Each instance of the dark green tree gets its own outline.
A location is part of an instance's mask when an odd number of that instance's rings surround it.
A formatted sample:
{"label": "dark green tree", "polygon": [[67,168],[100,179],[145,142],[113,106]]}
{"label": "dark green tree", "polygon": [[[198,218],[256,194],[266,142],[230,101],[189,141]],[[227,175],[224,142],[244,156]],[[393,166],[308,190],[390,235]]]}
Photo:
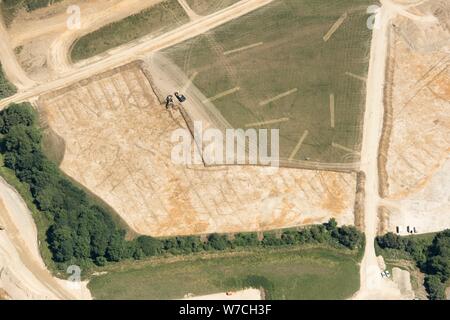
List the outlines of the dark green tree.
{"label": "dark green tree", "polygon": [[208,236],[208,245],[212,248],[216,250],[224,250],[226,249],[228,245],[228,241],[225,235],[220,235],[215,233]]}
{"label": "dark green tree", "polygon": [[152,237],[148,236],[140,236],[137,238],[137,242],[139,247],[143,252],[146,256],[154,256],[160,254],[163,248],[163,245],[161,241]]}
{"label": "dark green tree", "polygon": [[437,275],[427,275],[425,279],[425,287],[428,293],[430,301],[431,300],[444,300],[446,299],[445,294],[445,286]]}

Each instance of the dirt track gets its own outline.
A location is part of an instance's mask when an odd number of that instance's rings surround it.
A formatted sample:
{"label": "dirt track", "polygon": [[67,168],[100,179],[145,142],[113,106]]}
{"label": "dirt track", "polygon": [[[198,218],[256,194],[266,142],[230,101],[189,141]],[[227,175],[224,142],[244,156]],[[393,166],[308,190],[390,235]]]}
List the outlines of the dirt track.
{"label": "dirt track", "polygon": [[[386,119],[385,125],[391,125],[393,120],[401,122],[400,129],[394,127],[397,135],[406,122],[414,127],[427,123],[429,121],[407,119],[407,121],[401,120],[398,115],[387,114],[387,118],[383,115],[385,101],[389,101],[392,92],[388,90],[388,99],[384,100],[384,89],[386,81],[386,75],[392,76],[385,71],[387,66],[389,40],[393,35],[394,29],[391,25],[391,21],[400,16],[404,19],[412,20],[427,24],[436,23],[436,18],[431,16],[421,16],[413,15],[407,10],[425,1],[418,1],[402,6],[394,3],[390,0],[383,0],[380,16],[381,25],[379,29],[375,29],[373,35],[370,66],[367,91],[367,100],[364,127],[363,147],[361,161],[362,170],[366,175],[365,200],[366,249],[361,267],[361,289],[355,296],[356,299],[391,299],[410,298],[409,294],[404,296],[395,283],[380,276],[381,269],[375,253],[374,240],[379,227],[378,212],[380,205],[392,206],[391,202],[381,199],[379,192],[380,179],[379,172],[383,173],[387,172],[397,176],[401,171],[398,167],[391,172],[382,167],[380,171],[378,160],[379,144],[382,136],[383,124],[383,119]],[[390,69],[397,68],[403,72],[410,72],[416,68],[401,66],[402,63],[408,63],[412,58],[402,57],[399,66],[390,65]],[[416,148],[419,134],[417,131],[411,141]],[[405,145],[405,141],[404,137],[398,140],[402,149]],[[420,222],[421,218],[414,220],[414,216],[408,216],[408,220]],[[382,154],[389,161],[396,156]],[[417,114],[424,115],[430,114],[430,109]],[[382,191],[386,188],[385,183],[384,179],[381,181]],[[413,162],[417,160],[416,156],[419,151],[415,149]],[[402,176],[400,184],[404,187],[405,176]],[[405,152],[398,152],[397,157],[404,157]],[[385,159],[379,163],[385,167]],[[405,91],[399,94],[405,98]],[[435,143],[435,150],[441,149]],[[415,80],[410,75],[405,78]],[[432,140],[431,136],[427,140],[428,144]],[[395,203],[394,207],[402,205],[399,203]],[[435,139],[440,140],[438,133]],[[425,106],[430,107],[430,101]],[[386,148],[384,140],[382,146]],[[441,177],[436,181],[443,181]],[[384,134],[382,139],[387,139]],[[380,177],[385,179],[385,174]],[[385,220],[382,225],[386,225]],[[411,172],[408,168],[407,172]]]}
{"label": "dirt track", "polygon": [[262,300],[262,294],[260,290],[256,289],[247,289],[235,292],[224,293],[226,292],[207,295],[200,296],[186,297],[185,300]]}
{"label": "dirt track", "polygon": [[162,236],[224,232],[255,231],[290,227],[323,222],[334,216],[342,224],[354,224],[353,210],[355,201],[356,173],[341,173],[325,171],[239,166],[206,167],[202,164],[175,164],[171,157],[176,143],[171,138],[175,130],[186,129],[184,119],[177,111],[169,112],[159,102],[138,66],[134,63],[96,76],[59,91],[42,96],[39,101],[40,109],[49,126],[66,141],[66,152],[60,168],[95,193],[115,209],[132,229],[142,234]]}
{"label": "dirt track", "polygon": [[162,1],[163,0],[148,0],[144,1],[138,0],[127,0],[109,6],[103,10],[94,10],[97,8],[90,8],[91,4],[85,7],[91,9],[91,14],[86,14],[85,10],[81,9],[83,14],[82,19],[81,29],[69,30],[64,26],[65,31],[61,34],[59,34],[51,44],[47,56],[47,60],[51,70],[57,74],[63,73],[71,69],[71,63],[69,57],[69,52],[71,47],[75,40],[81,36],[96,30],[112,22],[120,20],[130,15],[137,13]]}
{"label": "dirt track", "polygon": [[[381,277],[381,271],[375,252],[374,243],[378,228],[378,212],[380,203],[378,158],[379,144],[382,136],[384,113],[384,91],[388,52],[389,38],[391,30],[391,21],[398,15],[412,17],[406,10],[411,6],[401,6],[394,3],[390,0],[382,0],[382,6],[379,18],[380,27],[374,29],[371,50],[371,57],[367,89],[366,104],[366,111],[364,124],[363,143],[361,162],[361,169],[366,174],[365,195],[365,221],[366,249],[361,265],[361,287],[354,299],[399,299],[403,298],[402,294],[396,284],[389,280]],[[431,20],[433,18],[422,18]]]}
{"label": "dirt track", "polygon": [[[136,58],[136,54],[161,49],[194,36],[240,16],[272,1],[271,0],[261,1],[244,0],[231,8],[226,9],[209,17],[205,17],[195,22],[155,39],[143,39],[116,51],[114,55],[95,63],[79,68],[79,66],[69,71],[65,72],[63,76],[52,82],[36,86],[26,75],[17,61],[9,41],[9,36],[1,23],[0,29],[0,60],[6,65],[5,71],[9,79],[22,90],[16,96],[0,101],[1,109],[12,102],[16,102],[33,98],[45,92],[54,90],[118,65],[123,64]],[[14,230],[10,239],[7,232],[2,231],[0,244],[3,249],[2,256],[5,260],[3,264],[7,266],[1,270],[1,285],[7,292],[9,296],[15,299],[31,298],[38,299],[73,298],[79,297],[84,298],[90,298],[87,290],[75,294],[67,292],[62,286],[68,285],[52,277],[45,268],[36,247],[28,247],[18,238],[28,229],[25,233],[33,237],[25,242],[29,245],[35,245],[37,237],[35,227],[28,211],[23,206],[20,215],[29,214],[26,222],[22,217],[14,217],[22,222],[16,227],[13,221],[8,219],[9,210],[2,210],[2,222],[8,230]],[[18,197],[9,204],[13,205],[21,202]],[[55,56],[61,55],[63,50],[57,50]],[[62,54],[67,55],[68,51]],[[56,46],[60,48],[65,46]],[[27,225],[23,224],[24,220]]]}
{"label": "dirt track", "polygon": [[146,37],[113,50],[109,53],[100,57],[95,57],[73,65],[71,69],[58,76],[58,79],[41,84],[11,97],[0,101],[0,110],[12,102],[24,101],[35,97],[47,92],[61,88],[104,71],[135,60],[143,55],[163,49],[196,36],[234,19],[244,15],[273,1],[274,0],[243,0],[234,5],[208,16],[203,17],[182,26],[163,35],[153,38],[146,38]]}
{"label": "dirt track", "polygon": [[[434,18],[427,16],[416,16],[405,10],[410,6],[401,7],[386,0],[383,2],[382,17],[382,28],[374,32],[369,75],[363,146],[361,161],[362,169],[366,176],[365,221],[367,246],[361,269],[361,289],[355,298],[401,298],[398,288],[389,281],[380,279],[380,270],[373,245],[373,241],[377,230],[377,216],[379,204],[387,205],[381,201],[378,192],[378,175],[377,152],[383,124],[383,96],[384,74],[388,41],[387,37],[390,21],[396,14],[412,20],[428,23],[434,23]],[[270,2],[270,1],[259,1],[245,0],[232,7],[207,17],[201,17],[174,31],[153,39],[144,38],[114,50],[101,57],[95,57],[71,67],[65,60],[67,56],[67,44],[71,41],[63,42],[52,51],[52,57],[57,65],[64,66],[58,71],[62,74],[57,80],[41,85],[20,93],[14,97],[0,101],[0,108],[12,101],[18,101],[31,98],[46,92],[51,91],[90,76],[133,60],[142,55],[162,49],[195,36],[233,19]],[[0,55],[0,59],[10,60],[17,65],[11,69],[7,70],[7,74],[23,88],[31,85],[21,72],[20,66],[15,62],[11,55],[11,49],[5,47],[6,51],[2,50],[4,57]],[[66,115],[73,118],[68,120],[75,124],[79,116],[73,110]],[[186,198],[178,198],[173,200],[185,202]],[[175,223],[179,223],[179,214],[177,218]],[[54,121],[58,121],[55,115]]]}
{"label": "dirt track", "polygon": [[389,82],[387,89],[386,110],[388,114],[380,154],[381,185],[380,189],[384,204],[390,211],[384,222],[388,231],[396,232],[396,227],[400,226],[401,234],[407,234],[407,226],[414,227],[418,233],[436,232],[450,227],[450,202],[449,184],[450,150],[450,124],[448,114],[450,103],[450,93],[449,89],[450,77],[449,59],[447,51],[450,46],[450,41],[439,42],[432,36],[426,38],[434,43],[445,45],[440,48],[435,45],[423,45],[423,37],[418,33],[414,33],[415,28],[409,21],[401,17],[396,20],[396,27],[391,43]]}
{"label": "dirt track", "polygon": [[13,83],[19,90],[32,86],[34,83],[25,73],[19,63],[18,63],[13,50],[10,43],[10,38],[8,33],[3,22],[3,19],[0,13],[0,61],[2,65],[4,71],[9,81]]}
{"label": "dirt track", "polygon": [[0,288],[4,289],[12,299],[90,299],[89,291],[81,285],[81,291],[76,290],[72,290],[67,287],[68,283],[59,279],[54,278],[47,270],[41,257],[37,244],[37,230],[30,212],[16,191],[9,186],[4,180],[0,178],[0,225],[6,229],[0,232]]}
{"label": "dirt track", "polygon": [[371,48],[371,56],[368,79],[366,102],[366,109],[364,121],[363,144],[361,155],[361,170],[366,174],[365,189],[365,223],[366,247],[364,257],[361,264],[361,287],[358,293],[358,297],[365,299],[376,292],[378,294],[383,291],[385,284],[380,275],[381,271],[379,267],[375,252],[374,241],[377,231],[377,226],[378,204],[379,199],[378,190],[378,146],[381,136],[383,124],[383,91],[388,40],[388,36],[390,21],[394,14],[387,5],[383,5],[379,17],[381,25],[379,29],[374,29]]}
{"label": "dirt track", "polygon": [[[100,28],[108,24],[122,19],[130,15],[137,13],[158,3],[163,0],[149,0],[145,1],[133,0],[107,0],[87,1],[79,0],[74,2],[63,1],[46,8],[42,8],[31,13],[20,12],[8,30],[10,35],[12,48],[21,47],[21,52],[17,56],[21,64],[25,69],[30,77],[39,82],[43,82],[56,77],[60,74],[70,69],[69,51],[71,46],[77,38]],[[69,29],[67,25],[69,15],[66,11],[68,7],[74,5],[80,7],[80,28]]]}

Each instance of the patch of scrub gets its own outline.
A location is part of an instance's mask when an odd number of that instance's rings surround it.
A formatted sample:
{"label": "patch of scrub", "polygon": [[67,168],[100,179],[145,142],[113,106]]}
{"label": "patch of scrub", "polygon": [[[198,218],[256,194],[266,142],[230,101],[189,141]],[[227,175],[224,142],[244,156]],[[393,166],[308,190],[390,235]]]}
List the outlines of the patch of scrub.
{"label": "patch of scrub", "polygon": [[3,71],[2,65],[0,63],[0,99],[2,99],[10,96],[16,93],[17,92],[17,88],[11,83],[9,81],[6,77]]}
{"label": "patch of scrub", "polygon": [[[368,1],[357,0],[347,1],[336,1],[277,0],[243,17],[232,21],[210,32],[162,51],[188,76],[197,73],[193,83],[207,98],[214,98],[214,104],[228,122],[235,127],[246,128],[249,124],[269,122],[264,127],[280,129],[280,151],[282,159],[327,163],[355,163],[359,161],[361,141],[362,120],[365,102],[365,80],[368,68],[371,31],[366,27]],[[289,118],[289,121],[279,122],[271,120]],[[299,146],[302,136],[306,130],[308,134]],[[338,29],[336,21],[340,21]]]}

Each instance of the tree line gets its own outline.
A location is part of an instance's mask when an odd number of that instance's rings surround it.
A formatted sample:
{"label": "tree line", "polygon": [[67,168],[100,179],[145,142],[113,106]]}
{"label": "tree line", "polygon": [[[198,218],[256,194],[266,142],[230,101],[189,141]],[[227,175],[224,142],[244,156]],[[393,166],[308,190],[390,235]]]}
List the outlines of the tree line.
{"label": "tree line", "polygon": [[8,80],[5,75],[1,63],[0,66],[0,99],[2,99],[10,96],[15,94],[17,91],[16,87],[11,83]]}
{"label": "tree line", "polygon": [[446,284],[450,277],[450,229],[447,230],[437,233],[434,237],[431,243],[428,239],[424,238],[410,237],[402,237],[392,233],[388,233],[383,236],[377,237],[377,244],[384,249],[391,249],[404,251],[409,254],[416,263],[419,269],[426,274],[425,281],[425,287],[431,300],[442,300],[446,299],[445,294]]}
{"label": "tree line", "polygon": [[285,230],[264,232],[262,239],[255,233],[238,233],[231,237],[223,234],[212,234],[204,238],[197,236],[184,236],[165,238],[155,238],[148,236],[141,236],[129,241],[125,240],[125,232],[112,220],[110,212],[92,201],[86,192],[78,187],[62,174],[58,167],[46,157],[41,148],[42,134],[38,126],[36,113],[28,103],[11,105],[0,113],[0,129],[1,139],[0,148],[6,167],[12,169],[19,180],[28,186],[34,202],[39,211],[51,222],[46,234],[48,245],[54,260],[60,267],[69,264],[84,265],[94,263],[101,266],[110,261],[119,261],[125,259],[140,259],[145,257],[169,254],[184,254],[203,251],[219,251],[237,248],[262,247],[270,247],[286,245],[313,244],[327,244],[354,249],[362,247],[364,243],[364,235],[352,226],[339,227],[334,219],[322,225],[315,225],[297,230]]}

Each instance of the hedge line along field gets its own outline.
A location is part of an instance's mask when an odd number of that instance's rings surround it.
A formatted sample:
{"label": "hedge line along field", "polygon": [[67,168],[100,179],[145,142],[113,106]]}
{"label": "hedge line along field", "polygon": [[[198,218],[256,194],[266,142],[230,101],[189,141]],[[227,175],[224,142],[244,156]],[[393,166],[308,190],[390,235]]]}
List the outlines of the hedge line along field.
{"label": "hedge line along field", "polygon": [[329,248],[281,248],[273,250],[268,249],[217,255],[204,255],[188,256],[180,260],[160,260],[123,263],[104,269],[108,274],[93,277],[90,281],[88,286],[95,299],[180,299],[190,293],[196,296],[221,292],[239,290],[250,287],[257,288],[264,288],[266,299],[343,299],[348,298],[359,289],[359,271],[358,266],[359,254],[354,251]]}
{"label": "hedge line along field", "polygon": [[75,62],[100,54],[108,50],[127,43],[147,35],[159,35],[164,33],[189,21],[188,17],[183,9],[180,5],[177,0],[166,0],[136,14],[119,21],[112,23],[101,28],[78,39],[71,48],[71,59]]}
{"label": "hedge line along field", "polygon": [[[193,83],[218,109],[232,126],[241,128],[254,127],[280,128],[280,152],[283,159],[328,163],[350,163],[359,161],[359,155],[365,99],[365,79],[368,69],[371,31],[367,27],[367,0],[330,1],[326,0],[311,1],[303,0],[276,0],[269,5],[207,33],[163,51],[187,76],[193,79]],[[339,28],[325,40],[326,34],[341,17],[345,18]],[[257,125],[268,121],[272,123],[267,125]]]}

